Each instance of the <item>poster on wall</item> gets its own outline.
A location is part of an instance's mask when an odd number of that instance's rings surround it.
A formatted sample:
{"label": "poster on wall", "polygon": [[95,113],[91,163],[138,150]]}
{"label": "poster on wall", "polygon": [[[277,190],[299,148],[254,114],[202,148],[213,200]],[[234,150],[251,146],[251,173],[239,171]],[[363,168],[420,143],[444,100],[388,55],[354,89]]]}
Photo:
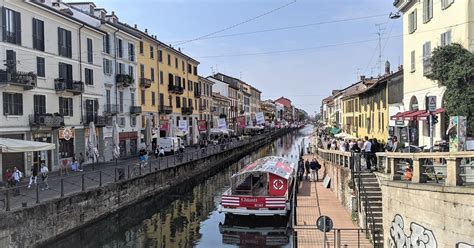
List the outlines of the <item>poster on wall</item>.
{"label": "poster on wall", "polygon": [[205,120],[199,120],[198,123],[198,129],[200,132],[204,132],[207,131],[207,124]]}
{"label": "poster on wall", "polygon": [[188,122],[185,120],[179,120],[178,127],[179,130],[183,132],[186,132],[188,129]]}
{"label": "poster on wall", "polygon": [[225,118],[219,118],[218,121],[218,128],[223,129],[227,128],[226,127],[226,122]]}
{"label": "poster on wall", "polygon": [[261,125],[265,123],[265,120],[263,112],[257,112],[256,115],[256,123],[257,125]]}
{"label": "poster on wall", "polygon": [[465,116],[451,116],[450,119],[449,125],[447,129],[447,134],[449,137],[449,150],[450,152],[459,151],[464,151],[466,148],[466,144],[467,120]]}

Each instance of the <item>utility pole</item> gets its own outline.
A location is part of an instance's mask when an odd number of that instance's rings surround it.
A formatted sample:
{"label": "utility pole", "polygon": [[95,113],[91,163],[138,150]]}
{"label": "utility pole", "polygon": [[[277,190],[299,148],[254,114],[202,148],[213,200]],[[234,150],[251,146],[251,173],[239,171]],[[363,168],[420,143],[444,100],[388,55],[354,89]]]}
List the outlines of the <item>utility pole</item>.
{"label": "utility pole", "polygon": [[379,76],[383,75],[382,74],[382,40],[381,40],[383,33],[382,31],[386,30],[384,29],[386,28],[382,28],[383,23],[379,23],[374,25],[378,28],[378,30],[376,34],[378,35],[378,45],[379,51],[378,60],[379,72]]}

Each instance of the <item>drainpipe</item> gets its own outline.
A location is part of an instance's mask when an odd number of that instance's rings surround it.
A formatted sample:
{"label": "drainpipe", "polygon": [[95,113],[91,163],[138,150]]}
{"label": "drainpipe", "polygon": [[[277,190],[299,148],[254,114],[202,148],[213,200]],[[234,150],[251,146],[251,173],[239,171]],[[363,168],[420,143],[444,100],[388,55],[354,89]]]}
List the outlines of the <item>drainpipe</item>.
{"label": "drainpipe", "polygon": [[[86,25],[82,24],[78,31],[79,41],[79,69],[80,73],[79,74],[80,82],[82,82],[82,51],[81,34],[81,29]],[[80,124],[84,124],[83,101],[83,94],[81,94],[80,97],[81,118]]]}
{"label": "drainpipe", "polygon": [[[118,114],[118,88],[116,80],[117,72],[117,42],[116,33],[120,30],[118,29],[113,33],[114,45],[114,69],[115,67],[114,74],[115,90],[116,98],[115,100],[117,111]],[[117,121],[117,115],[116,117],[116,123]]]}

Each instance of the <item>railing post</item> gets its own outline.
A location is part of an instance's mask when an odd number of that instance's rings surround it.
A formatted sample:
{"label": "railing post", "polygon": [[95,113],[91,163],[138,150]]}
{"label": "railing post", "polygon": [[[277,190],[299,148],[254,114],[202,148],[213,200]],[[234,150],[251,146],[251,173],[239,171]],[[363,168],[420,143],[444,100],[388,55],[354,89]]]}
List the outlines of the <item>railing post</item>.
{"label": "railing post", "polygon": [[85,191],[85,182],[84,184],[85,180],[85,174],[83,174],[81,175],[82,187],[82,191]]}
{"label": "railing post", "polygon": [[459,159],[455,157],[448,157],[446,158],[447,168],[447,175],[445,185],[448,186],[461,186],[462,184],[462,180],[460,176],[461,170],[460,163],[460,159]]}
{"label": "railing post", "polygon": [[102,185],[102,170],[99,170],[99,187],[103,186]]}
{"label": "railing post", "polygon": [[390,176],[391,180],[395,180],[396,170],[396,163],[395,158],[391,157],[387,157],[387,163],[388,163],[387,167],[389,168]]}
{"label": "railing post", "polygon": [[36,204],[39,204],[40,203],[39,196],[39,187],[37,183],[36,185],[36,189],[35,187],[36,191]]}
{"label": "railing post", "polygon": [[61,178],[60,183],[60,196],[63,197],[64,197],[64,180],[65,179]]}
{"label": "railing post", "polygon": [[114,182],[117,182],[117,168],[114,168]]}
{"label": "railing post", "polygon": [[413,159],[413,169],[412,182],[415,183],[422,183],[426,182],[426,176],[422,174],[421,170],[422,170],[420,163],[420,159],[418,157],[414,156]]}
{"label": "railing post", "polygon": [[7,189],[5,193],[6,195],[6,204],[5,202],[6,207],[6,211],[10,211],[10,189]]}

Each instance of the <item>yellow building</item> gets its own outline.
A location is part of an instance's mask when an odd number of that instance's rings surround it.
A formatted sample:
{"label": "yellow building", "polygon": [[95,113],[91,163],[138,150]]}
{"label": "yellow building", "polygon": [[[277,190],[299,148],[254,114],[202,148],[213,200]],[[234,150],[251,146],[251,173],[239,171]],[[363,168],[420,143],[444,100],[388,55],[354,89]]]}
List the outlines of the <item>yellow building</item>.
{"label": "yellow building", "polygon": [[358,137],[359,109],[359,98],[358,94],[364,91],[369,86],[376,81],[372,79],[362,79],[362,81],[356,83],[344,90],[342,99],[342,126],[341,128],[344,132],[356,137]]}

